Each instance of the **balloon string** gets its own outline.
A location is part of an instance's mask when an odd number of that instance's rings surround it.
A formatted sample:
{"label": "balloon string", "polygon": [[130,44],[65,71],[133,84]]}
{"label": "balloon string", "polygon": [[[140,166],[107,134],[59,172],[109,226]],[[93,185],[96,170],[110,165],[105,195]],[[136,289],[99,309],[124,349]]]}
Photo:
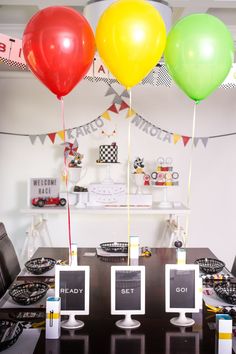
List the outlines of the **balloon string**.
{"label": "balloon string", "polygon": [[[193,156],[194,146],[195,131],[196,123],[196,109],[198,102],[194,102],[193,120],[192,123],[192,135],[191,146],[190,159],[189,168],[188,185],[187,204],[188,209],[190,206],[191,189],[192,175]],[[186,220],[185,233],[184,240],[185,248],[187,245],[189,230],[189,215],[187,215]]]}
{"label": "balloon string", "polygon": [[[70,210],[69,201],[68,182],[68,169],[67,165],[66,156],[64,152],[64,162],[65,180],[66,189],[67,203],[67,213],[68,231],[69,250],[69,256],[70,254],[69,261],[71,264],[71,258],[72,248],[71,243],[72,245],[71,238],[71,221]],[[65,127],[65,123],[64,106],[64,102],[63,97],[60,98],[61,106],[61,112],[62,118],[63,132],[64,132],[63,137],[64,145],[65,143],[65,131],[66,133]]]}
{"label": "balloon string", "polygon": [[[131,245],[130,242],[131,224],[130,205],[130,174],[131,154],[131,125],[130,120],[129,118],[128,125],[128,152],[127,173],[127,226],[128,246],[128,262],[127,264],[129,267],[130,263],[130,249]],[[132,106],[132,101],[131,88],[129,92],[130,93],[129,98],[129,107],[130,111]]]}

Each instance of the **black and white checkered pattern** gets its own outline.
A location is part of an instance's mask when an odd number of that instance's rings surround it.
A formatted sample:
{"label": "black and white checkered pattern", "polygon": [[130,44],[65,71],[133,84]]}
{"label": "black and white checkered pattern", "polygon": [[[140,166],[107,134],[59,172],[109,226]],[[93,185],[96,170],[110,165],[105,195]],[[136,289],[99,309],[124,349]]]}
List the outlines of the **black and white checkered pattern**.
{"label": "black and white checkered pattern", "polygon": [[100,145],[99,148],[99,162],[102,163],[117,163],[118,161],[118,146],[116,145]]}
{"label": "black and white checkered pattern", "polygon": [[21,63],[14,61],[12,61],[12,60],[0,57],[0,61],[4,63],[5,64],[6,64],[11,67],[15,67],[21,70],[28,70],[28,68],[26,64]]}

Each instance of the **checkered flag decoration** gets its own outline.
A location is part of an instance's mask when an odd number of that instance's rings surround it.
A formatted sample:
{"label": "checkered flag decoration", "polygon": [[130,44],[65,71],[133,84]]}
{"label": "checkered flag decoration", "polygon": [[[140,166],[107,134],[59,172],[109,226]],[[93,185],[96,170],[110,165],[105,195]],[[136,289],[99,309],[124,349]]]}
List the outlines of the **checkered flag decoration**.
{"label": "checkered flag decoration", "polygon": [[224,83],[220,85],[220,88],[229,89],[236,88],[236,84],[234,83],[225,83],[224,85]]}
{"label": "checkered flag decoration", "polygon": [[99,150],[99,154],[100,162],[111,163],[117,163],[118,157],[118,147],[116,144],[113,144],[109,145],[100,145]]}
{"label": "checkered flag decoration", "polygon": [[[172,83],[172,80],[164,64],[159,64],[139,83],[143,85],[144,85],[148,84],[154,86],[165,86],[170,87]],[[118,82],[116,79],[107,77],[99,77],[94,75],[93,77],[87,75],[84,79],[93,82],[105,82],[110,85]]]}
{"label": "checkered flag decoration", "polygon": [[8,66],[12,67],[16,67],[21,70],[25,70],[27,71],[29,70],[26,64],[21,63],[8,59],[0,57],[0,62],[1,62],[8,65]]}

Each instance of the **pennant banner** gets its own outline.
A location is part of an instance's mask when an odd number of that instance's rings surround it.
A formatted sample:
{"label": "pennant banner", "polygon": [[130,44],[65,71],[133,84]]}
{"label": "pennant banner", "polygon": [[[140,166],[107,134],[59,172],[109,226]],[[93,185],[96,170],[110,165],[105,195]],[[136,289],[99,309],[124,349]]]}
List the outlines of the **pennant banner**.
{"label": "pennant banner", "polygon": [[[23,70],[28,70],[26,63],[23,56],[22,47],[22,39],[16,39],[0,33],[0,60],[4,63],[10,66],[15,66]],[[149,74],[140,84],[149,84],[155,86],[161,86],[161,85],[169,87],[172,85],[173,81],[163,63],[158,63],[157,65]],[[97,82],[101,80],[110,83],[117,81],[111,74],[102,62],[100,57],[96,54],[94,58],[93,63],[90,69],[85,78],[91,81]],[[221,86],[226,89],[236,87],[236,64],[233,64],[232,68],[229,74]],[[114,90],[110,87],[105,96],[116,94]],[[129,93],[125,90],[121,95],[121,97],[129,97]]]}

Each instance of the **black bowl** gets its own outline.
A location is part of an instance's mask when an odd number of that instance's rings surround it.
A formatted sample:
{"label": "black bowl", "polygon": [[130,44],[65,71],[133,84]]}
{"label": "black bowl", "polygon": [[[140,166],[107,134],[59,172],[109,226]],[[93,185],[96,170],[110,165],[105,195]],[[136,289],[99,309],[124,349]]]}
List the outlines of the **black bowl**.
{"label": "black bowl", "polygon": [[2,319],[4,320],[0,320],[0,351],[2,351],[8,348],[13,345],[21,334],[23,330],[23,329],[22,325],[18,322],[12,320],[8,320]]}
{"label": "black bowl", "polygon": [[200,271],[207,274],[215,274],[221,272],[225,266],[225,263],[219,260],[211,258],[200,258],[195,261],[195,264],[199,264]]}
{"label": "black bowl", "polygon": [[236,284],[234,283],[221,283],[223,284],[217,283],[219,284],[215,284],[214,289],[217,295],[229,304],[236,305]]}
{"label": "black bowl", "polygon": [[108,242],[106,243],[101,243],[100,246],[102,249],[103,250],[107,252],[120,253],[128,253],[128,242]]}
{"label": "black bowl", "polygon": [[16,303],[23,305],[29,305],[37,302],[42,298],[43,298],[49,288],[49,287],[46,283],[40,282],[30,282],[28,283],[21,284],[15,286],[9,290],[9,294]]}
{"label": "black bowl", "polygon": [[38,258],[32,259],[26,262],[25,265],[26,268],[30,273],[38,275],[42,274],[50,270],[55,266],[56,262],[56,260],[51,258],[43,257],[42,258]]}

